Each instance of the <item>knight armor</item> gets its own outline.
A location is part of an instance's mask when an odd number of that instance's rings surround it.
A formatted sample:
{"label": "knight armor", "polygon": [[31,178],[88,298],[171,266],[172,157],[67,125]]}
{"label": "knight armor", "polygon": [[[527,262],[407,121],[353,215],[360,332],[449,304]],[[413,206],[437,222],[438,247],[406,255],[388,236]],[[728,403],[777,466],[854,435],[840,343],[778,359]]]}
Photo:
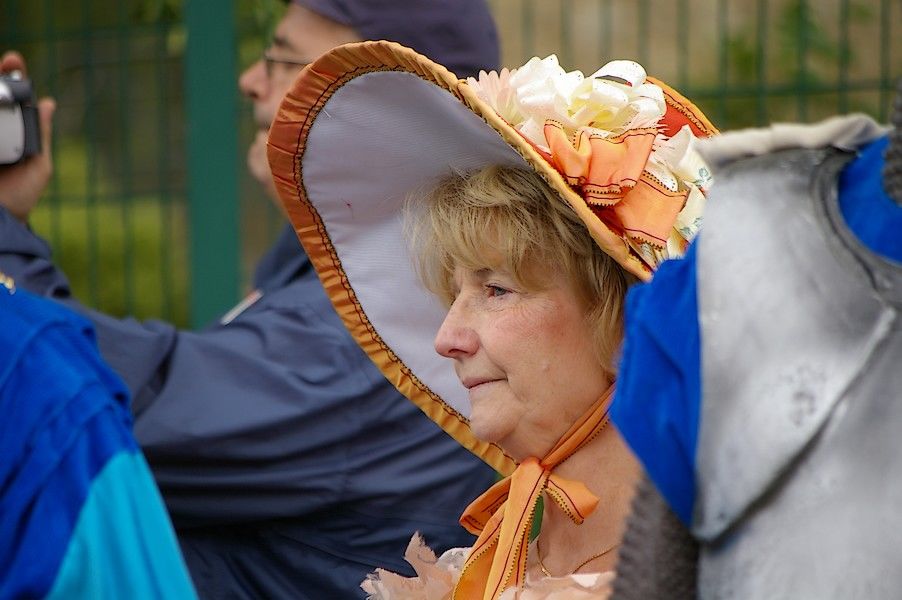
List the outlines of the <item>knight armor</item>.
{"label": "knight armor", "polygon": [[[730,134],[704,141],[703,151],[715,175],[701,234],[684,260],[662,265],[651,284],[631,292],[627,310],[627,335],[613,419],[642,462],[667,504],[655,500],[648,488],[638,494],[621,554],[614,599],[639,598],[629,589],[639,583],[654,598],[808,599],[899,598],[902,583],[902,438],[896,430],[902,418],[902,210],[886,192],[896,188],[879,171],[887,144],[886,131],[864,116],[835,118],[816,126],[787,125]],[[697,557],[697,568],[670,569],[663,560],[676,552],[679,559]],[[666,524],[666,532],[641,537],[651,523]],[[647,557],[666,572],[649,572]]]}
{"label": "knight armor", "polygon": [[837,176],[851,155],[833,150],[788,150],[748,160],[720,172],[716,196],[730,201],[710,202],[698,251],[698,293],[703,395],[697,455],[697,494],[691,530],[702,543],[699,566],[699,590],[701,598],[896,598],[902,588],[902,437],[897,429],[902,419],[902,267],[880,258],[856,240],[843,221],[837,204]]}

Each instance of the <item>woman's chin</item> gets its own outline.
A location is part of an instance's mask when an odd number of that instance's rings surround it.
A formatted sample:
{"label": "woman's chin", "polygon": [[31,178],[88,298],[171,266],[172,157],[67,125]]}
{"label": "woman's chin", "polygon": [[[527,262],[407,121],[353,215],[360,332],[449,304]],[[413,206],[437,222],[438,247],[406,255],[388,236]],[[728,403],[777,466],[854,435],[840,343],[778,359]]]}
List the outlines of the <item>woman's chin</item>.
{"label": "woman's chin", "polygon": [[513,432],[515,423],[511,423],[512,420],[507,418],[499,418],[501,415],[494,414],[490,415],[481,415],[479,410],[474,410],[470,422],[471,429],[476,438],[484,442],[501,445],[503,450],[503,441]]}
{"label": "woman's chin", "polygon": [[481,441],[488,443],[496,444],[500,445],[509,432],[491,424],[481,424],[476,421],[471,421],[471,429],[475,437]]}
{"label": "woman's chin", "polygon": [[523,446],[530,446],[519,439],[514,427],[510,427],[498,426],[501,424],[483,423],[476,421],[471,421],[471,429],[475,437],[481,441],[497,445],[508,456],[518,463],[524,459],[532,455],[529,448]]}
{"label": "woman's chin", "polygon": [[471,417],[471,430],[475,437],[481,441],[497,445],[507,455],[518,463],[530,456],[540,457],[544,455],[541,448],[536,445],[540,440],[535,436],[524,436],[522,431],[518,431],[516,425],[512,426],[508,423],[489,420],[474,419]]}
{"label": "woman's chin", "polygon": [[506,446],[515,435],[523,414],[523,407],[516,403],[507,401],[503,398],[471,398],[470,427],[476,438],[484,442],[498,445],[507,452]]}

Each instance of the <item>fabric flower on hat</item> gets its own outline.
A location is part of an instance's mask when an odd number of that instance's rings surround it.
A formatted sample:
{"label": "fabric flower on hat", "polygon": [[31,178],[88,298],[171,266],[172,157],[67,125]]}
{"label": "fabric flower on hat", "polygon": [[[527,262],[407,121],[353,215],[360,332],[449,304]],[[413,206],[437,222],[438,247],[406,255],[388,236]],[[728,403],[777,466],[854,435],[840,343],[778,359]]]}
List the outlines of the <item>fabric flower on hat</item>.
{"label": "fabric flower on hat", "polygon": [[[500,72],[493,71],[487,72],[482,70],[479,74],[479,95],[485,101],[504,119],[509,123],[522,122],[524,118],[519,109],[515,89],[511,84],[511,71],[504,67]],[[476,82],[472,77],[467,81]]]}
{"label": "fabric flower on hat", "polygon": [[710,171],[695,148],[693,133],[687,125],[668,138],[661,123],[668,110],[663,89],[648,78],[643,66],[627,59],[609,62],[587,78],[579,71],[565,72],[554,54],[542,59],[535,57],[518,69],[500,72],[480,72],[479,77],[466,80],[479,97],[520,134],[552,165],[610,229],[617,232],[651,270],[664,259],[681,255],[699,230],[704,204],[704,194],[711,182]]}

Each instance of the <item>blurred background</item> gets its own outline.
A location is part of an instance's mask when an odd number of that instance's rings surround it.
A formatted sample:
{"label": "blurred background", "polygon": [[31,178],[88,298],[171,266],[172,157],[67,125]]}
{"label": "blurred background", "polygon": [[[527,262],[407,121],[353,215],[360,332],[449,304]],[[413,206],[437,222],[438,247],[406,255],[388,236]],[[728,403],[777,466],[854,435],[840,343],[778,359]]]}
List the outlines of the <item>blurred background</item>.
{"label": "blurred background", "polygon": [[[166,319],[182,326],[202,326],[247,293],[252,267],[281,227],[281,217],[246,172],[244,155],[253,135],[250,107],[237,91],[237,75],[260,56],[285,5],[277,0],[2,0],[0,11],[0,50],[16,48],[25,55],[38,94],[57,98],[54,137],[55,172],[52,183],[32,219],[32,227],[50,241],[80,300],[113,315]],[[695,101],[722,131],[784,120],[810,122],[833,114],[861,111],[887,121],[896,79],[902,76],[902,0],[491,0],[501,35],[503,65],[518,66],[534,55],[558,54],[562,66],[589,74],[609,59],[637,59],[653,74]]]}

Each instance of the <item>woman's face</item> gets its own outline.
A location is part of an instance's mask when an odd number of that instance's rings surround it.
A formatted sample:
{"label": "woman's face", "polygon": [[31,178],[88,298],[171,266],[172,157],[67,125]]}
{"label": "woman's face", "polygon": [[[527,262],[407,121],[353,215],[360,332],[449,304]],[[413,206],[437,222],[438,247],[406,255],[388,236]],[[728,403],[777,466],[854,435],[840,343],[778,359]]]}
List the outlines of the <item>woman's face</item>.
{"label": "woman's face", "polygon": [[524,289],[509,273],[498,269],[469,270],[459,267],[454,272],[456,297],[435,339],[437,353],[454,360],[456,373],[468,391],[472,409],[470,419],[473,433],[484,441],[497,443],[517,461],[530,456],[543,457],[567,430],[611,384],[593,350],[592,336],[586,321],[586,308],[558,271],[549,270],[544,280],[552,284],[541,292]]}

